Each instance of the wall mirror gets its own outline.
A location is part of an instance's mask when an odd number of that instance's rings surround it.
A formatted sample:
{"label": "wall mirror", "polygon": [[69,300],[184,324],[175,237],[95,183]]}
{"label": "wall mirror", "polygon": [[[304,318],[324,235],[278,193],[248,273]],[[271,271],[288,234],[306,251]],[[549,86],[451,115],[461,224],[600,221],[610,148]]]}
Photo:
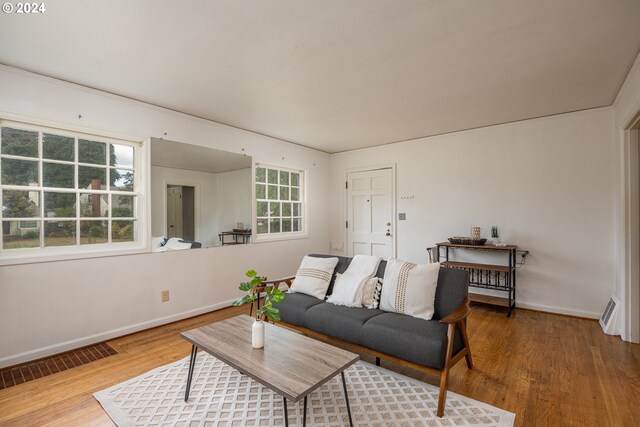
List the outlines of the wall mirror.
{"label": "wall mirror", "polygon": [[[151,207],[153,244],[151,250],[160,251],[157,237],[178,238],[186,242],[198,242],[192,247],[210,247],[231,244],[249,243],[251,234],[252,157],[209,148],[162,139],[151,138]],[[173,249],[189,249],[190,245],[178,245]]]}

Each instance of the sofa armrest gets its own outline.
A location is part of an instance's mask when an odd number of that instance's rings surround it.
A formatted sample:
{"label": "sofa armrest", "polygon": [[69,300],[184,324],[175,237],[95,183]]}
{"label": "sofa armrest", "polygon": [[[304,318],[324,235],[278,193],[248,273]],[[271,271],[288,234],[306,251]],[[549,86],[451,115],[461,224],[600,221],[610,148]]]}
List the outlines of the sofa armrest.
{"label": "sofa armrest", "polygon": [[463,320],[470,314],[471,310],[469,306],[469,300],[467,297],[455,310],[440,320],[441,323],[449,324],[453,324],[462,320]]}
{"label": "sofa armrest", "polygon": [[278,288],[281,283],[286,283],[287,286],[290,287],[293,280],[296,277],[294,276],[288,277],[272,280],[268,280],[264,281],[261,285],[254,288],[254,293],[260,293],[265,292],[267,288],[271,287]]}

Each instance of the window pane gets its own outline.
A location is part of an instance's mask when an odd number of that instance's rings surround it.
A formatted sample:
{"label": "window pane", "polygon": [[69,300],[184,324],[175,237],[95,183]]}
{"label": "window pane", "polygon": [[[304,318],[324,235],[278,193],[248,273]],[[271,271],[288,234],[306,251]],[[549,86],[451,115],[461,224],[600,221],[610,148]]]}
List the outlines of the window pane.
{"label": "window pane", "polygon": [[270,233],[279,233],[280,231],[280,219],[270,219]]}
{"label": "window pane", "polygon": [[115,218],[116,217],[134,217],[134,206],[135,200],[134,196],[118,195],[112,195],[112,203],[111,210],[112,208],[111,216]]}
{"label": "window pane", "polygon": [[133,191],[134,187],[134,172],[130,171],[118,169],[110,169],[111,190],[126,191]]}
{"label": "window pane", "polygon": [[291,190],[291,200],[297,201],[300,200],[299,195],[299,188],[292,187]]}
{"label": "window pane", "polygon": [[36,161],[21,160],[15,159],[3,158],[1,165],[1,176],[2,184],[7,185],[21,185],[28,186],[32,184],[37,185],[39,184],[38,171],[38,162]]}
{"label": "window pane", "polygon": [[292,206],[293,207],[292,212],[294,217],[297,216],[301,216],[301,204],[299,203],[293,203]]}
{"label": "window pane", "polygon": [[106,168],[102,168],[83,166],[79,166],[78,169],[78,188],[82,189],[105,190],[106,188]]}
{"label": "window pane", "polygon": [[293,173],[292,171],[291,176],[291,185],[296,187],[300,185],[299,182],[299,173]]}
{"label": "window pane", "polygon": [[292,231],[296,232],[297,231],[302,231],[301,228],[301,219],[298,218],[294,218],[293,220],[293,224]]}
{"label": "window pane", "polygon": [[291,216],[291,203],[282,203],[282,215],[283,217],[287,217]]}
{"label": "window pane", "polygon": [[32,248],[40,246],[40,221],[3,221],[3,249],[9,249]]}
{"label": "window pane", "polygon": [[75,188],[75,176],[74,165],[43,162],[43,186],[47,187],[70,188]]}
{"label": "window pane", "polygon": [[108,201],[108,194],[94,194],[80,193],[80,217],[108,217],[108,212],[109,208]]}
{"label": "window pane", "polygon": [[2,140],[1,149],[2,154],[14,155],[28,157],[38,157],[38,132],[4,127],[1,131],[1,136]]}
{"label": "window pane", "polygon": [[266,218],[257,218],[257,233],[260,234],[264,234],[268,233],[268,219]]}
{"label": "window pane", "polygon": [[280,215],[280,203],[276,202],[270,202],[269,205],[269,212],[270,212],[269,216],[274,217],[279,217]]}
{"label": "window pane", "polygon": [[90,244],[105,243],[108,241],[107,234],[107,221],[80,221],[80,244]]}
{"label": "window pane", "polygon": [[[50,218],[71,218],[76,217],[76,194],[69,193],[45,192],[44,195],[44,199],[45,217]],[[45,228],[45,238],[46,236],[46,226]]]}
{"label": "window pane", "polygon": [[257,216],[264,217],[268,216],[268,202],[257,202]]}
{"label": "window pane", "polygon": [[133,169],[134,165],[134,148],[130,146],[115,144],[110,144],[110,154],[111,166],[118,166]]}
{"label": "window pane", "polygon": [[43,134],[43,157],[46,159],[69,161],[74,161],[75,154],[74,151],[74,138],[70,137],[48,134]]}
{"label": "window pane", "polygon": [[79,142],[78,151],[79,157],[78,161],[82,163],[87,163],[101,165],[106,165],[106,143],[95,141],[86,140],[80,139]]}
{"label": "window pane", "polygon": [[266,199],[266,186],[263,184],[256,184],[256,198],[259,199]]}
{"label": "window pane", "polygon": [[266,181],[266,169],[261,167],[257,167],[256,170],[256,182],[261,183],[265,183]]}
{"label": "window pane", "polygon": [[135,221],[129,220],[118,220],[112,222],[112,242],[116,243],[119,242],[130,242],[134,241],[134,231]]}
{"label": "window pane", "polygon": [[23,218],[40,217],[40,191],[30,191],[4,190],[2,196],[3,208],[2,206],[4,218]]}
{"label": "window pane", "polygon": [[283,185],[289,185],[289,172],[284,171],[280,171],[280,184]]}
{"label": "window pane", "polygon": [[269,169],[268,172],[268,183],[273,184],[277,184],[278,182],[278,171],[276,170]]}
{"label": "window pane", "polygon": [[291,232],[292,228],[292,220],[288,218],[283,218],[282,221],[282,232]]}
{"label": "window pane", "polygon": [[289,187],[280,187],[280,200],[289,200]]}
{"label": "window pane", "polygon": [[76,244],[76,221],[45,221],[44,240],[45,247],[58,246],[67,246]]}
{"label": "window pane", "polygon": [[278,198],[278,187],[273,185],[269,185],[268,188],[268,199],[271,200],[277,200]]}

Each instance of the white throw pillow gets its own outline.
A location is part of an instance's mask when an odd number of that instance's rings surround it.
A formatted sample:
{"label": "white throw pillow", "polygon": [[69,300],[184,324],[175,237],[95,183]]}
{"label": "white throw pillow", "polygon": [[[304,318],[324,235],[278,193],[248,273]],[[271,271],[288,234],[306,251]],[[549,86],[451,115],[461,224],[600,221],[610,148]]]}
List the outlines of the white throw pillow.
{"label": "white throw pillow", "polygon": [[380,309],[391,312],[401,313],[430,321],[434,313],[434,303],[440,265],[439,263],[420,265],[389,258],[385,271],[380,301]]}
{"label": "white throw pillow", "polygon": [[302,261],[289,292],[297,293],[301,293],[313,296],[319,299],[324,299],[328,289],[335,268],[338,262],[338,258],[321,258],[305,256]]}

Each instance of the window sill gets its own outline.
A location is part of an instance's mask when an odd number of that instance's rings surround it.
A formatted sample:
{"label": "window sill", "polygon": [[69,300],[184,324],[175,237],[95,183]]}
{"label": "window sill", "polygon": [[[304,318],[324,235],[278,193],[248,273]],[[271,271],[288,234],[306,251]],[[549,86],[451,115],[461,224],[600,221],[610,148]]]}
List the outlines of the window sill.
{"label": "window sill", "polygon": [[112,248],[108,250],[103,249],[89,250],[79,253],[68,253],[60,252],[42,253],[37,255],[33,254],[4,254],[0,255],[0,266],[5,266],[42,263],[73,260],[97,258],[118,256],[133,255],[137,254],[150,253],[149,248],[136,244],[134,245],[128,245],[122,248]]}
{"label": "window sill", "polygon": [[308,239],[309,237],[308,233],[300,233],[302,234],[288,235],[254,235],[253,240],[252,238],[252,243],[263,243],[280,241],[293,240]]}

